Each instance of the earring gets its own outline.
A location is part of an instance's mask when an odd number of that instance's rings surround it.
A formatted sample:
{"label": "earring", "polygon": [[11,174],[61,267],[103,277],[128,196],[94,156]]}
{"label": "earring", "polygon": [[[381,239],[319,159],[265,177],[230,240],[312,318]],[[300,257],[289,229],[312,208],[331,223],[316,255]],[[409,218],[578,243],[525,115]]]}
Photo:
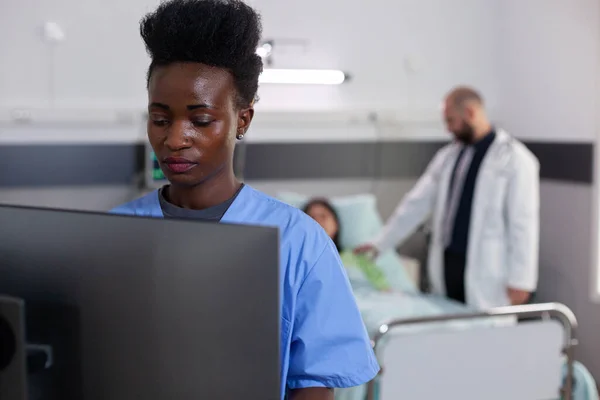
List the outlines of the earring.
{"label": "earring", "polygon": [[243,139],[244,135],[243,130],[239,130],[237,136],[235,137],[239,140]]}

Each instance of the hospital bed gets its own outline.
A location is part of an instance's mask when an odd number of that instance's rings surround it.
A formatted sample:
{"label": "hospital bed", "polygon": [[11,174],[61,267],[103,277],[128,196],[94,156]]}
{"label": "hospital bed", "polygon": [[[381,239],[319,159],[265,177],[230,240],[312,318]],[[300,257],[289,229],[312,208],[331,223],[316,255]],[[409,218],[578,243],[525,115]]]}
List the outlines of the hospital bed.
{"label": "hospital bed", "polygon": [[[403,399],[445,399],[528,400],[573,399],[574,365],[574,348],[577,343],[573,333],[578,323],[570,309],[560,304],[540,304],[492,309],[486,312],[473,312],[440,316],[393,320],[381,325],[373,340],[374,346],[382,367],[381,375],[368,385],[368,400]],[[497,320],[502,317],[517,317],[521,322],[512,319],[504,320],[500,327],[495,324],[483,325],[450,332],[446,330],[432,330],[416,335],[401,331],[412,326],[428,326],[442,322],[459,321],[484,321]]]}
{"label": "hospital bed", "polygon": [[574,360],[576,318],[565,305],[550,303],[498,308],[483,313],[445,299],[425,295],[404,297],[394,310],[394,314],[404,316],[377,323],[378,318],[383,315],[382,309],[393,306],[380,307],[377,317],[368,311],[375,305],[366,303],[359,293],[357,299],[382,369],[378,377],[367,385],[335,391],[336,400],[454,399],[469,400],[598,400],[598,393],[593,378],[584,366]]}
{"label": "hospital bed", "polygon": [[[573,361],[575,318],[570,309],[558,304],[532,305],[497,309],[483,313],[449,299],[419,292],[417,283],[419,264],[392,251],[381,255],[377,263],[390,279],[394,291],[390,293],[356,290],[354,294],[364,322],[382,366],[382,372],[371,384],[353,388],[336,390],[335,400],[427,400],[431,399],[492,400],[599,400],[593,379],[585,367]],[[375,196],[368,194],[330,198],[340,217],[342,248],[350,248],[368,241],[377,234],[384,224],[377,210]],[[287,192],[276,197],[301,209],[310,196]],[[577,395],[570,398],[573,387]]]}

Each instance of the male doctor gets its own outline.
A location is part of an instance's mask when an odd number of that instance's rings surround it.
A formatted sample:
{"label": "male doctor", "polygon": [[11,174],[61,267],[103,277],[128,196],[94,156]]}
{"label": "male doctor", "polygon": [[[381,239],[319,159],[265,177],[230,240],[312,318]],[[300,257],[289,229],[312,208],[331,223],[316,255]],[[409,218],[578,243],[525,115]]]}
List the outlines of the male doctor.
{"label": "male doctor", "polygon": [[372,243],[359,246],[354,252],[375,255],[400,244],[428,219],[432,218],[432,232],[428,263],[430,281],[433,292],[480,309],[526,303],[536,288],[538,276],[539,210],[539,163],[535,156],[520,142],[501,129],[496,129],[487,118],[481,96],[472,88],[460,87],[449,92],[444,103],[444,118],[448,129],[453,135],[455,140],[437,152],[424,174],[399,205],[379,236]]}

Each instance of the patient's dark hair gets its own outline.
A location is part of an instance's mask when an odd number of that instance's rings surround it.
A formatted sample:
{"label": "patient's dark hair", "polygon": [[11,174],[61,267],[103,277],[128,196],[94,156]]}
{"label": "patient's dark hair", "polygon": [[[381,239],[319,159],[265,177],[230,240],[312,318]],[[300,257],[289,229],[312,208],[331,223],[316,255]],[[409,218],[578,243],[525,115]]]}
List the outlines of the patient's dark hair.
{"label": "patient's dark hair", "polygon": [[337,225],[337,230],[335,234],[332,239],[333,242],[337,248],[338,252],[342,251],[339,238],[340,234],[341,228],[339,217],[337,213],[331,203],[325,199],[321,198],[316,198],[309,201],[303,208],[303,212],[307,214],[312,207],[316,205],[322,206],[328,210],[332,215]]}
{"label": "patient's dark hair", "polygon": [[263,67],[262,60],[256,53],[261,36],[262,28],[259,14],[253,9],[242,1],[236,0],[170,0],[163,3],[153,12],[146,15],[140,23],[140,33],[145,43],[147,51],[151,58],[151,62],[147,76],[147,85],[155,67],[181,62],[199,63],[228,70],[233,76],[238,95],[240,107],[247,107],[254,102],[258,88],[258,79]]}

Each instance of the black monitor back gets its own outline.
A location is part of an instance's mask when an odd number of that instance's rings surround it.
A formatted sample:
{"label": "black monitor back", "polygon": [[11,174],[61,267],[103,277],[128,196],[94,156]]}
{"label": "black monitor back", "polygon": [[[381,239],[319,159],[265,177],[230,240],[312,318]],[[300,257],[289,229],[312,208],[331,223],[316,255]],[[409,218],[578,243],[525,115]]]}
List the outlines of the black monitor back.
{"label": "black monitor back", "polygon": [[[266,400],[279,398],[279,323],[278,234],[275,228],[206,223],[190,221],[118,216],[102,214],[0,206],[0,294],[25,299],[27,343],[37,345],[51,345],[53,352],[53,366],[29,375],[29,400],[79,399],[88,400],[247,399]],[[3,379],[0,371],[0,384],[11,384]]]}

